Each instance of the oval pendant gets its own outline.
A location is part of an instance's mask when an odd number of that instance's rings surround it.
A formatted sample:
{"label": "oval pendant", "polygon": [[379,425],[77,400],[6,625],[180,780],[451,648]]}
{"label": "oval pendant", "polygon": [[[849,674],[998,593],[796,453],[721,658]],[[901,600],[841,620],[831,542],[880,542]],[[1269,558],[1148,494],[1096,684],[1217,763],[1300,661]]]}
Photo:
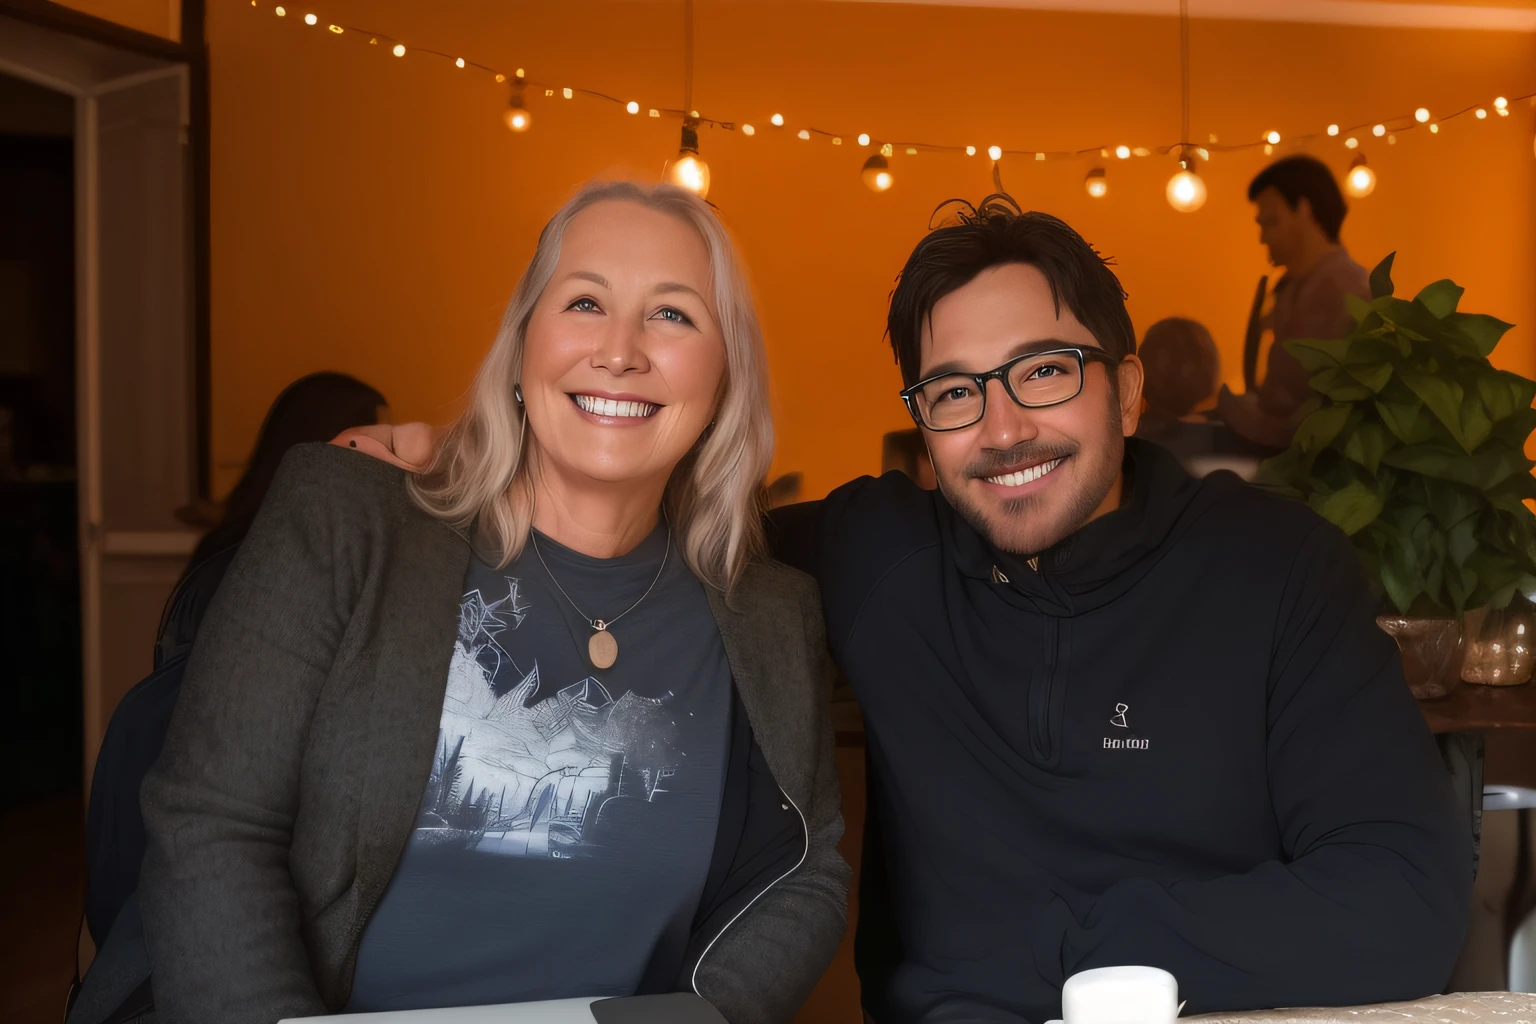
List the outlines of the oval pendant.
{"label": "oval pendant", "polygon": [[590,659],[595,667],[602,669],[608,669],[616,662],[618,647],[616,640],[610,631],[600,630],[593,633],[589,638],[588,647]]}

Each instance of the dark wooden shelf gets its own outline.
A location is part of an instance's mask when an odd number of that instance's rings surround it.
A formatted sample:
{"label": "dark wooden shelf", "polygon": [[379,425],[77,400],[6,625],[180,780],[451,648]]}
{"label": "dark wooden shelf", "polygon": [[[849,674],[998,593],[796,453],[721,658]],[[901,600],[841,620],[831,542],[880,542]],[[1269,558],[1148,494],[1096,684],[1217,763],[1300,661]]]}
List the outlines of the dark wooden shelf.
{"label": "dark wooden shelf", "polygon": [[1434,733],[1469,732],[1492,730],[1536,730],[1536,684],[1529,683],[1513,686],[1487,686],[1462,683],[1443,699],[1420,701],[1420,708]]}

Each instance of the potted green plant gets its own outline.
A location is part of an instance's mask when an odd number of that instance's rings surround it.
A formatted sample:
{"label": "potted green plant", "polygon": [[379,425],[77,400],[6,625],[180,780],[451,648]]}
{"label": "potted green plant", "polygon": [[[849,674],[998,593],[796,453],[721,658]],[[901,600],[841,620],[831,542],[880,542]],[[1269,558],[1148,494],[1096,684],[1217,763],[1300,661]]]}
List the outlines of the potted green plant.
{"label": "potted green plant", "polygon": [[[1419,697],[1444,696],[1460,673],[1464,616],[1473,639],[1505,629],[1504,611],[1536,586],[1536,518],[1524,503],[1536,495],[1536,481],[1523,448],[1536,426],[1536,381],[1493,367],[1488,358],[1510,325],[1492,316],[1457,311],[1463,289],[1449,280],[1436,281],[1409,300],[1393,296],[1392,254],[1372,271],[1370,302],[1349,296],[1355,327],[1338,341],[1297,340],[1285,344],[1312,376],[1311,385],[1317,396],[1288,450],[1263,464],[1257,482],[1303,500],[1346,532],[1392,611],[1377,621],[1398,639],[1410,684]],[[1525,647],[1525,628],[1509,627],[1519,640],[1485,647]],[[1523,675],[1529,679],[1529,656],[1522,650]],[[1516,665],[1498,681],[1520,674]]]}

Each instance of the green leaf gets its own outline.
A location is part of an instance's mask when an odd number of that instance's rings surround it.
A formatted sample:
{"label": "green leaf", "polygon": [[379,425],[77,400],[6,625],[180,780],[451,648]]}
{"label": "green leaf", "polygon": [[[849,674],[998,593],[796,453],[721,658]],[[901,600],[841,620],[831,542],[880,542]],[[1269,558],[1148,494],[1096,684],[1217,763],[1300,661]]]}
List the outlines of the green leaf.
{"label": "green leaf", "polygon": [[1417,395],[1464,449],[1468,449],[1461,431],[1460,407],[1463,396],[1460,384],[1433,373],[1406,370],[1400,375],[1404,383]]}
{"label": "green leaf", "polygon": [[1298,426],[1293,443],[1303,452],[1315,452],[1331,444],[1343,428],[1353,408],[1349,403],[1323,407],[1310,415]]}
{"label": "green leaf", "polygon": [[1382,457],[1396,443],[1388,429],[1379,422],[1366,420],[1350,434],[1343,447],[1344,455],[1363,467],[1373,476],[1377,473]]}
{"label": "green leaf", "polygon": [[1313,374],[1336,368],[1339,364],[1337,360],[1327,353],[1316,348],[1306,345],[1300,345],[1295,342],[1285,342],[1284,346],[1297,360],[1304,369]]}
{"label": "green leaf", "polygon": [[1476,516],[1483,506],[1474,492],[1463,486],[1438,480],[1425,481],[1424,494],[1428,509],[1440,528],[1447,531],[1453,527]]}
{"label": "green leaf", "polygon": [[1398,440],[1406,444],[1414,442],[1412,432],[1423,403],[1415,397],[1411,403],[1401,402],[1376,401],[1374,405],[1384,425]]}
{"label": "green leaf", "polygon": [[1520,406],[1518,385],[1497,375],[1478,373],[1477,378],[1477,393],[1492,420],[1496,422],[1514,414]]}
{"label": "green leaf", "polygon": [[1391,278],[1391,271],[1395,257],[1395,252],[1387,255],[1372,271],[1369,278],[1370,287],[1373,298],[1378,298],[1391,295],[1395,289]]}
{"label": "green leaf", "polygon": [[1423,591],[1424,582],[1410,551],[1401,545],[1393,545],[1385,554],[1380,566],[1382,585],[1393,604],[1402,614],[1407,614],[1416,599]]}
{"label": "green leaf", "polygon": [[1529,469],[1530,463],[1520,452],[1504,449],[1485,449],[1470,456],[1452,449],[1430,445],[1411,445],[1389,451],[1382,459],[1382,464],[1437,478],[1457,482],[1486,492],[1518,473]]}
{"label": "green leaf", "polygon": [[1345,298],[1347,309],[1357,325],[1363,324],[1365,320],[1373,311],[1371,304],[1352,293],[1346,293]]}
{"label": "green leaf", "polygon": [[1462,406],[1460,427],[1464,445],[1468,451],[1475,451],[1489,436],[1492,430],[1493,424],[1481,402],[1469,399]]}
{"label": "green leaf", "polygon": [[1379,515],[1383,506],[1382,496],[1357,480],[1325,497],[1319,512],[1347,534],[1353,535],[1374,521]]}
{"label": "green leaf", "polygon": [[1372,390],[1361,383],[1341,368],[1335,367],[1321,372],[1311,377],[1309,383],[1312,388],[1336,402],[1345,403],[1370,399],[1373,394]]}
{"label": "green leaf", "polygon": [[1415,298],[1415,302],[1419,303],[1438,319],[1442,319],[1454,312],[1461,297],[1465,290],[1448,279],[1444,279],[1432,283],[1421,290]]}
{"label": "green leaf", "polygon": [[1338,364],[1344,361],[1349,351],[1351,342],[1349,338],[1330,340],[1306,339],[1293,339],[1283,343],[1285,349],[1307,365],[1301,352],[1306,351],[1315,352],[1327,357],[1324,367]]}
{"label": "green leaf", "polygon": [[1471,554],[1476,550],[1478,545],[1477,530],[1477,522],[1474,516],[1462,520],[1450,529],[1447,534],[1447,552],[1458,567],[1463,566]]}
{"label": "green leaf", "polygon": [[1394,371],[1393,365],[1389,362],[1366,366],[1354,366],[1346,365],[1345,369],[1351,377],[1374,393],[1379,393],[1391,379]]}
{"label": "green leaf", "polygon": [[1454,332],[1472,345],[1481,356],[1486,357],[1493,352],[1501,338],[1513,325],[1486,314],[1474,314],[1456,313],[1446,318],[1446,323]]}

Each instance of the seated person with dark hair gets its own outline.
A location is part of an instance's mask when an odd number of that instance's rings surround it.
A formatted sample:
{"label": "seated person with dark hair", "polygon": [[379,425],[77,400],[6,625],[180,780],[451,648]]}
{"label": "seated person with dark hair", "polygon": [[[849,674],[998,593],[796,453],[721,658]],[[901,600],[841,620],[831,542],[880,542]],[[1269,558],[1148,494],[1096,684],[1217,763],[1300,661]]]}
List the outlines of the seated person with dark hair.
{"label": "seated person with dark hair", "polygon": [[1298,339],[1341,339],[1353,325],[1345,296],[1369,297],[1369,272],[1353,260],[1340,241],[1340,230],[1348,208],[1330,169],[1312,156],[1296,155],[1279,160],[1260,173],[1249,185],[1248,196],[1255,205],[1261,243],[1268,247],[1270,262],[1287,270],[1275,288],[1273,307],[1264,324],[1273,334],[1265,375],[1256,392],[1237,395],[1222,386],[1216,411],[1241,436],[1273,450],[1288,446],[1300,421],[1302,408],[1311,396],[1308,373],[1285,347],[1285,342]]}
{"label": "seated person with dark hair", "polygon": [[1156,322],[1146,331],[1139,349],[1145,375],[1143,396],[1146,404],[1136,436],[1159,443],[1180,458],[1213,452],[1215,446],[1215,427],[1202,417],[1194,416],[1196,409],[1215,395],[1220,382],[1220,356],[1209,331],[1197,321],[1180,317],[1170,317]]}

